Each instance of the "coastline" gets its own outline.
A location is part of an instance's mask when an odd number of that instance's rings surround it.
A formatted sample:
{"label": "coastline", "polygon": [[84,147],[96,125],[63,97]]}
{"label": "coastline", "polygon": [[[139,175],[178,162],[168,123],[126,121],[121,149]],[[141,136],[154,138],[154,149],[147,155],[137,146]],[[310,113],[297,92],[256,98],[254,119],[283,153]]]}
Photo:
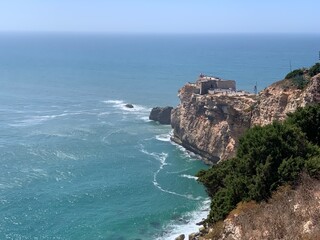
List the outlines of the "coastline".
{"label": "coastline", "polygon": [[172,143],[180,146],[190,153],[190,157],[191,155],[193,156],[206,164],[206,165],[211,166],[215,164],[214,161],[217,163],[219,159],[210,160],[210,159],[205,156],[209,154],[206,154],[206,153],[199,150],[200,149],[193,148],[189,145],[184,145],[182,141],[178,138],[173,135],[172,135],[170,139]]}

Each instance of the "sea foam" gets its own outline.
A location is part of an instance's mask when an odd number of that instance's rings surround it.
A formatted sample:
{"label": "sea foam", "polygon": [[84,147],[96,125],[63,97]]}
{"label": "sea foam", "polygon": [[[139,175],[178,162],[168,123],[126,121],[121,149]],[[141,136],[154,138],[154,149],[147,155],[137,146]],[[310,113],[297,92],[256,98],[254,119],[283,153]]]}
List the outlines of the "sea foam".
{"label": "sea foam", "polygon": [[133,108],[129,108],[125,105],[128,104],[123,100],[105,100],[107,101],[103,101],[103,103],[110,105],[114,108],[115,108],[121,111],[121,113],[125,115],[130,114],[135,115],[140,119],[147,122],[149,121],[148,117],[151,110],[152,109],[141,105],[133,104]]}
{"label": "sea foam", "polygon": [[163,152],[161,153],[149,152],[142,148],[140,151],[143,153],[153,157],[154,158],[160,162],[160,166],[158,170],[154,173],[153,177],[153,181],[152,181],[155,187],[159,189],[161,191],[170,194],[185,198],[190,200],[194,200],[197,201],[202,199],[202,197],[194,197],[193,195],[189,194],[182,194],[172,191],[163,188],[160,184],[157,179],[157,177],[161,170],[163,170],[164,166],[167,165],[166,160],[168,156],[168,154]]}
{"label": "sea foam", "polygon": [[200,231],[199,230],[200,226],[196,225],[204,219],[206,219],[209,212],[210,203],[210,199],[207,198],[199,203],[199,207],[196,210],[186,214],[178,220],[174,220],[170,222],[166,227],[165,225],[165,234],[162,236],[155,239],[160,240],[170,240],[174,239],[182,234],[185,234],[186,238],[187,238],[189,234]]}

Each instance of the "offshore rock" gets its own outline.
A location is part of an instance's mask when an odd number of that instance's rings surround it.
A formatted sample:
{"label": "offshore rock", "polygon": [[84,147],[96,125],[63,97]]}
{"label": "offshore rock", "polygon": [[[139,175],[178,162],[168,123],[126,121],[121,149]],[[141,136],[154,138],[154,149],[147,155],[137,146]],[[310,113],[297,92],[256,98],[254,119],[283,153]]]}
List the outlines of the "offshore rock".
{"label": "offshore rock", "polygon": [[172,140],[189,150],[198,154],[203,157],[206,162],[210,164],[233,157],[237,148],[240,136],[250,127],[256,125],[264,125],[272,123],[274,121],[282,121],[286,118],[287,114],[293,112],[299,107],[304,107],[311,104],[320,102],[320,73],[309,80],[308,85],[303,89],[299,89],[289,84],[291,80],[283,80],[273,84],[261,92],[257,95],[237,92],[208,94],[200,95],[196,85],[197,84],[189,83],[182,87],[179,91],[180,104],[171,112],[171,125],[173,129],[173,133]]}
{"label": "offshore rock", "polygon": [[149,119],[152,120],[157,121],[161,124],[168,125],[170,125],[171,121],[171,112],[173,108],[168,106],[163,108],[159,107],[152,108],[151,113],[150,111]]}
{"label": "offshore rock", "polygon": [[133,108],[135,107],[131,104],[125,104],[125,107],[128,108]]}

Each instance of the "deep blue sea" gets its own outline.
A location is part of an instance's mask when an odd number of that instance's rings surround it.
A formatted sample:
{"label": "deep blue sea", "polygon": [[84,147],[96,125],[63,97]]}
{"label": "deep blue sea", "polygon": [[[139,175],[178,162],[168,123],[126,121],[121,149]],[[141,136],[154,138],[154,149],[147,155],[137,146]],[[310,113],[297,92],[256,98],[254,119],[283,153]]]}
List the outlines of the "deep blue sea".
{"label": "deep blue sea", "polygon": [[[0,33],[0,239],[59,239],[92,240],[96,239],[125,240],[172,239],[179,234],[197,230],[195,223],[207,215],[209,201],[203,187],[196,182],[195,173],[206,166],[182,148],[170,142],[170,126],[162,126],[148,120],[148,113],[153,106],[178,105],[177,90],[187,82],[194,81],[200,73],[210,74],[224,78],[236,80],[238,89],[251,91],[257,81],[259,91],[276,80],[282,79],[291,68],[308,67],[317,61],[320,48],[320,35],[131,35],[16,33]],[[134,109],[124,108],[126,103],[134,104]]]}

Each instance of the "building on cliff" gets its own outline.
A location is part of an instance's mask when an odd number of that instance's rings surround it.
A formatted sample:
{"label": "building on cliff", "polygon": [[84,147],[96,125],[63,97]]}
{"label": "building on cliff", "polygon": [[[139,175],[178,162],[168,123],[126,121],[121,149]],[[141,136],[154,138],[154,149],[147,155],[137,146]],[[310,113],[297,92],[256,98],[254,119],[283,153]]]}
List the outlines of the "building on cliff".
{"label": "building on cliff", "polygon": [[196,85],[199,90],[199,94],[202,95],[210,93],[212,94],[218,92],[226,92],[231,91],[235,92],[236,90],[236,82],[233,80],[228,80],[220,79],[219,77],[209,76],[208,76],[201,74],[200,75],[197,81],[196,80]]}

